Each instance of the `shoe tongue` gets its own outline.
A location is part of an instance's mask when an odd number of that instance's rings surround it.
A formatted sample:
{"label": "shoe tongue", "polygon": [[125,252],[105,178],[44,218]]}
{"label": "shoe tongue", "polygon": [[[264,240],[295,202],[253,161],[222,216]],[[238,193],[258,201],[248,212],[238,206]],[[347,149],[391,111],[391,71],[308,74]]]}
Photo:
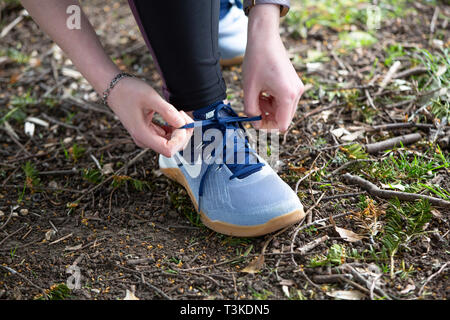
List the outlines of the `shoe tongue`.
{"label": "shoe tongue", "polygon": [[[211,105],[197,110],[193,112],[193,116],[195,121],[206,120],[213,118],[218,111],[218,117],[220,118],[226,118],[233,117],[237,116],[231,108],[221,108],[219,111],[216,110],[218,106],[224,103],[221,101]],[[244,152],[245,154],[246,163],[240,164],[230,164],[226,163],[227,167],[234,173],[235,173],[244,166],[254,165],[249,163],[249,160],[252,159],[252,163],[259,163],[259,160],[253,154],[243,150],[237,151],[240,153]],[[233,156],[235,156],[235,150],[228,150],[224,149],[224,156],[226,155],[227,151],[233,153]],[[250,171],[238,178],[244,178],[249,175],[250,175],[254,172]],[[238,139],[244,139],[246,138],[239,135]],[[235,128],[238,128],[237,124]],[[254,170],[258,171],[259,169]]]}
{"label": "shoe tongue", "polygon": [[[222,103],[224,102],[220,101],[206,107],[197,110],[193,112],[194,121],[195,120],[205,120],[209,119],[214,118],[216,112],[216,108],[220,105],[224,104]],[[227,109],[229,108],[222,108],[219,112],[219,117],[230,117],[234,116],[231,111]]]}

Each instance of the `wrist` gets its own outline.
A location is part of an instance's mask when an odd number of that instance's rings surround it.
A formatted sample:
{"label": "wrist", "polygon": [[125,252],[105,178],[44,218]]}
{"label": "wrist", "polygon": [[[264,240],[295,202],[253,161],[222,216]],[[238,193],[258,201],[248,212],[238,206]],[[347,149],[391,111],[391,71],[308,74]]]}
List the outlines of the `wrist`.
{"label": "wrist", "polygon": [[249,35],[258,34],[262,33],[267,34],[266,32],[279,34],[280,12],[280,6],[275,4],[258,4],[250,10],[249,16],[248,29]]}

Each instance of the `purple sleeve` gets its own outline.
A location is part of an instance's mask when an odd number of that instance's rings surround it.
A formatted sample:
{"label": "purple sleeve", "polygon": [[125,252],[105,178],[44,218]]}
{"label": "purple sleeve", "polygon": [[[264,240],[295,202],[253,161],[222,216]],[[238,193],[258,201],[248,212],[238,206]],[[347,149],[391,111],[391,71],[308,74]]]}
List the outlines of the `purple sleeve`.
{"label": "purple sleeve", "polygon": [[290,0],[244,0],[243,6],[246,14],[247,15],[252,7],[255,5],[262,4],[275,4],[280,5],[280,16],[285,16],[289,10],[290,6]]}

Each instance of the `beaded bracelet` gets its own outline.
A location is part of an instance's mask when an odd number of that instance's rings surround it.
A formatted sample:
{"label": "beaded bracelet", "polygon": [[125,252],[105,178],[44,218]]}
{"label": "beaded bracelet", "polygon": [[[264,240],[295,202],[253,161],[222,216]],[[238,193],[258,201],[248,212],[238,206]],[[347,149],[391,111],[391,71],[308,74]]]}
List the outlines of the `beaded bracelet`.
{"label": "beaded bracelet", "polygon": [[112,79],[112,80],[109,85],[109,86],[103,93],[102,102],[103,104],[108,106],[108,104],[107,100],[109,96],[111,91],[120,80],[126,77],[134,77],[134,76],[128,73],[123,72],[118,74]]}

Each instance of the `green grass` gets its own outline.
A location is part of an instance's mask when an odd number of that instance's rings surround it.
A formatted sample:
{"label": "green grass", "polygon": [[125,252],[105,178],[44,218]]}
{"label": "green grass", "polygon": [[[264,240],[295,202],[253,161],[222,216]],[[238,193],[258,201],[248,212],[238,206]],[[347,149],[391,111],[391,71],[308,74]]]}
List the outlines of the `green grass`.
{"label": "green grass", "polygon": [[[49,289],[51,290],[46,290],[46,298],[49,300],[62,300],[71,299],[71,294],[70,296],[71,291],[67,286],[66,284],[62,283],[54,285]],[[44,295],[40,295],[36,297],[36,300],[45,300]]]}
{"label": "green grass", "polygon": [[432,217],[430,204],[425,200],[414,202],[401,203],[398,199],[390,201],[390,205],[387,211],[385,228],[381,238],[381,242],[385,250],[384,251],[390,259],[390,273],[392,278],[395,272],[394,259],[399,252],[406,250],[410,250],[410,244],[415,240],[426,233],[423,229],[426,224],[429,223]]}
{"label": "green grass", "polygon": [[450,168],[450,162],[437,146],[435,150],[431,149],[423,155],[409,153],[405,150],[398,150],[392,153],[385,159],[379,162],[375,162],[368,164],[365,171],[375,180],[381,183],[389,185],[399,185],[404,186],[404,192],[419,193],[425,190],[429,190],[437,196],[447,200],[450,196],[449,191],[442,188],[436,184],[431,182],[439,170],[444,170]]}
{"label": "green grass", "polygon": [[[306,37],[306,31],[318,25],[330,28],[338,32],[347,30],[350,25],[355,25],[359,26],[366,25],[368,20],[368,12],[367,8],[372,2],[365,0],[291,0],[291,9],[285,20],[286,24],[291,27],[293,34],[299,36]],[[396,17],[402,16],[408,11],[413,9],[407,5],[407,0],[382,0],[378,2],[381,23],[386,20]]]}
{"label": "green grass", "polygon": [[22,191],[19,194],[18,203],[22,202],[24,196],[27,188],[31,190],[32,191],[40,185],[40,178],[38,178],[38,171],[35,167],[33,163],[31,161],[27,161],[22,167],[23,173],[24,171],[25,178]]}

